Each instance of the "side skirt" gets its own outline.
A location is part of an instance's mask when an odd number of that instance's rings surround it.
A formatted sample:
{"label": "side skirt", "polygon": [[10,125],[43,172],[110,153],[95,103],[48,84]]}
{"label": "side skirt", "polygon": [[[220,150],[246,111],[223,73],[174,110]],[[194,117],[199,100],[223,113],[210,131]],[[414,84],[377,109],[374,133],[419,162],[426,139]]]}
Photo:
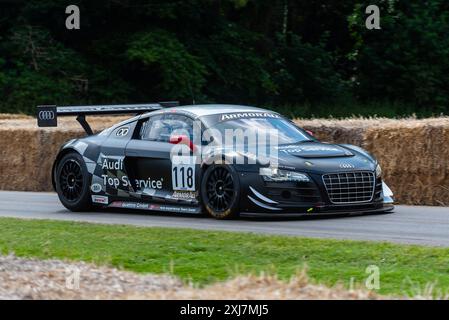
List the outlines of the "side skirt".
{"label": "side skirt", "polygon": [[202,212],[201,207],[195,207],[176,205],[169,204],[149,203],[144,202],[124,201],[113,201],[106,207],[111,208],[136,209],[143,210],[165,212],[178,213],[201,214]]}

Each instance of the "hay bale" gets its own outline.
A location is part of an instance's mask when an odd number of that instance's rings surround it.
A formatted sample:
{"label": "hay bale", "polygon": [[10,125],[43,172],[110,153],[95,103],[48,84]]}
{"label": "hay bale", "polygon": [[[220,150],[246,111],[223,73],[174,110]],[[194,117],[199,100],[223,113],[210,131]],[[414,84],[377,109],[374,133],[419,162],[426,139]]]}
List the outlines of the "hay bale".
{"label": "hay bale", "polygon": [[364,147],[377,156],[383,168],[384,178],[391,186],[394,191],[399,202],[410,204],[449,205],[449,149],[445,142],[449,141],[449,121],[446,123],[418,122],[411,125],[402,123],[399,125],[380,128],[371,128],[366,131]]}
{"label": "hay bale", "polygon": [[[52,191],[51,174],[51,169],[55,158],[62,144],[71,139],[81,137],[85,135],[79,124],[74,119],[58,119],[59,125],[57,128],[38,128],[36,124],[36,120],[30,117],[26,118],[21,117],[15,118],[0,119],[0,150],[2,150],[0,158],[0,190],[7,190],[30,191]],[[123,117],[92,117],[89,121],[95,131],[99,131],[127,118]]]}
{"label": "hay bale", "polygon": [[21,114],[16,114],[0,113],[0,120],[4,120],[19,119],[32,119],[32,117],[27,115]]}
{"label": "hay bale", "polygon": [[449,148],[447,144],[449,140],[449,117],[417,120],[412,118],[399,120],[389,119],[360,119],[326,120],[319,119],[311,120],[295,120],[299,125],[314,132],[320,140],[336,143],[350,143],[364,148],[377,157],[383,169],[383,178],[393,191],[399,203],[417,205],[449,205]]}
{"label": "hay bale", "polygon": [[[382,165],[385,181],[392,189],[401,204],[428,205],[449,205],[449,145],[445,142],[449,141],[449,118],[439,118],[419,120],[413,119],[396,120],[375,118],[371,119],[354,118],[341,120],[326,119],[296,120],[299,125],[306,129],[313,131],[320,140],[335,143],[349,143],[363,147],[376,156]],[[83,136],[83,132],[76,120],[67,118],[59,119],[60,124],[58,128],[37,128],[35,119],[21,116],[0,118],[0,151],[0,190],[52,191],[50,172],[55,157],[61,145],[67,140]],[[128,117],[90,117],[89,121],[95,131],[102,130]]]}
{"label": "hay bale", "polygon": [[51,131],[35,129],[2,129],[1,134],[0,147],[2,151],[2,155],[0,158],[0,189],[5,190],[44,191],[48,191],[52,190],[51,179],[51,167],[58,151],[62,143],[72,138],[82,136],[81,132],[72,130],[58,131]]}

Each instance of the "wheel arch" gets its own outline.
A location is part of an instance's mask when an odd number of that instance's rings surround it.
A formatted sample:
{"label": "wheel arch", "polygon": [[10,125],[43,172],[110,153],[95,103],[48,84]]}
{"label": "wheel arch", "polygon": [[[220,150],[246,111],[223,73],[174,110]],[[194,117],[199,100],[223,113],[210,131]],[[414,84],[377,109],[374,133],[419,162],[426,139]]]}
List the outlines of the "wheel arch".
{"label": "wheel arch", "polygon": [[[203,175],[208,168],[213,165],[226,165],[232,168],[230,169],[237,172],[238,183],[241,184],[242,180],[241,182],[240,174],[238,174],[239,170],[235,167],[235,163],[238,163],[237,158],[237,157],[241,157],[241,155],[235,155],[229,156],[228,154],[222,153],[223,154],[211,155],[202,159],[200,166],[201,171],[200,180],[200,182],[203,178]],[[233,160],[229,161],[230,157]]]}

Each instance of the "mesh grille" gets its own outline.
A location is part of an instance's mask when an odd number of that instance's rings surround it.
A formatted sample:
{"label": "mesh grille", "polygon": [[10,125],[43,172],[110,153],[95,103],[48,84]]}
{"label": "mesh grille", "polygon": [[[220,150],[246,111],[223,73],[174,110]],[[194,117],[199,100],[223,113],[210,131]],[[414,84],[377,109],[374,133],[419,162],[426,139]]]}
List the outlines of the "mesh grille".
{"label": "mesh grille", "polygon": [[347,173],[327,174],[323,175],[323,181],[326,187],[327,193],[332,203],[347,203],[368,202],[372,200],[375,180],[373,172],[349,172]]}

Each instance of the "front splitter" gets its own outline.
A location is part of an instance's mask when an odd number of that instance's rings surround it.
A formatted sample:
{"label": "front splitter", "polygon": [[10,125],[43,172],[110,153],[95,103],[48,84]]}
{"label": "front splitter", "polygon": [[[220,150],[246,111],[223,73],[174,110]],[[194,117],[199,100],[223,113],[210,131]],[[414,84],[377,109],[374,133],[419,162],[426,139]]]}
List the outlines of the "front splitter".
{"label": "front splitter", "polygon": [[373,209],[337,210],[321,211],[309,212],[294,213],[296,212],[282,213],[264,213],[246,212],[242,212],[239,214],[243,217],[262,217],[273,218],[277,217],[281,218],[307,217],[322,216],[355,215],[359,215],[377,213],[392,213],[394,209],[394,204],[384,204],[384,207]]}

